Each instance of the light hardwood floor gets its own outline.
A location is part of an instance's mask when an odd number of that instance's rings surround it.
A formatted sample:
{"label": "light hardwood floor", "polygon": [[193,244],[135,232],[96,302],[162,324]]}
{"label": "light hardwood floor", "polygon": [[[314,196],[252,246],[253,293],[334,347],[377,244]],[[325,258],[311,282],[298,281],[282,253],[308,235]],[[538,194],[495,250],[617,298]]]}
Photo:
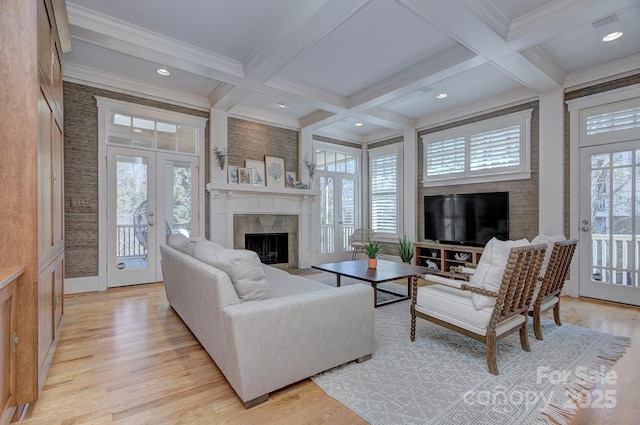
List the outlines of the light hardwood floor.
{"label": "light hardwood floor", "polygon": [[[44,389],[38,401],[29,408],[24,421],[24,425],[47,424],[229,424],[292,424],[365,424],[362,419],[326,394],[308,379],[271,394],[269,401],[246,411],[215,365],[167,303],[162,283],[113,289],[105,292],[67,296],[65,300],[65,326]],[[572,424],[640,424],[640,412],[637,401],[640,390],[639,353],[640,327],[636,326],[640,317],[640,309],[590,301],[563,299],[561,317],[565,322],[633,338],[632,346],[616,366],[620,382],[612,388],[616,390],[617,408],[612,411],[593,409],[581,411]]]}

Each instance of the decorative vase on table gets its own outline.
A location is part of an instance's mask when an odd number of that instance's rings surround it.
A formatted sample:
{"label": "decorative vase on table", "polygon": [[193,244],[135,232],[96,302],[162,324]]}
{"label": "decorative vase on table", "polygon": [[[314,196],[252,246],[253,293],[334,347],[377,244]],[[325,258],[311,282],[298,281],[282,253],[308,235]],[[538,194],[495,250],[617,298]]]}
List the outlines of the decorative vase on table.
{"label": "decorative vase on table", "polygon": [[227,182],[227,175],[223,168],[222,170],[219,170],[219,182],[223,184],[226,184]]}
{"label": "decorative vase on table", "polygon": [[377,258],[368,258],[368,268],[371,269],[376,269],[377,267]]}

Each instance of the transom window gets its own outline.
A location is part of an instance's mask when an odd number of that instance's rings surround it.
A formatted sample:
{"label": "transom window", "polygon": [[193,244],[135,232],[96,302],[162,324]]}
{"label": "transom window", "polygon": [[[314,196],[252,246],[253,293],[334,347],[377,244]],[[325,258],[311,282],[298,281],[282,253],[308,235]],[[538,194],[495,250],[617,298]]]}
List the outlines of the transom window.
{"label": "transom window", "polygon": [[194,154],[197,153],[197,128],[192,126],[169,122],[165,122],[124,114],[108,112],[107,140],[109,144],[125,145],[135,147]]}
{"label": "transom window", "polygon": [[492,119],[422,136],[423,148],[423,187],[494,181],[530,178],[530,129],[531,109],[524,111]]}

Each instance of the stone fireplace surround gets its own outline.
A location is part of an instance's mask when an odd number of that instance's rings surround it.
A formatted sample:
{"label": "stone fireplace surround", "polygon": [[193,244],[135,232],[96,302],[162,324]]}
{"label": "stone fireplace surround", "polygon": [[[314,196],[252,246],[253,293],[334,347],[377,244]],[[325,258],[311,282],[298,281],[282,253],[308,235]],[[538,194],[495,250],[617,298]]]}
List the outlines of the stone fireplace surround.
{"label": "stone fireplace surround", "polygon": [[255,186],[244,186],[235,184],[213,183],[210,189],[211,220],[210,225],[211,240],[229,248],[244,249],[244,233],[272,233],[285,232],[289,234],[289,263],[278,265],[278,267],[298,268],[308,268],[313,264],[314,250],[312,245],[314,229],[313,223],[320,219],[314,205],[319,197],[319,191],[283,188],[274,188]]}

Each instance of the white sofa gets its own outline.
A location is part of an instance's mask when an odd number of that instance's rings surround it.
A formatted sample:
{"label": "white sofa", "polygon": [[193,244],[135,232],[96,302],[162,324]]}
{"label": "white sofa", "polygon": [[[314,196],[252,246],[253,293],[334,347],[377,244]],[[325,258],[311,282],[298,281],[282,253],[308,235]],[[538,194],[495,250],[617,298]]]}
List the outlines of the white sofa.
{"label": "white sofa", "polygon": [[[208,241],[191,242],[189,247],[169,242],[178,249],[166,245],[160,246],[166,294],[170,304],[209,354],[247,408],[266,401],[269,393],[328,369],[354,360],[363,361],[371,357],[374,345],[373,326],[373,290],[369,285],[359,284],[335,288],[261,264],[257,265],[267,282],[264,299],[243,302],[238,295],[229,274],[190,255],[204,244],[204,252],[223,247]],[[249,251],[225,250],[220,252],[225,260],[222,268],[232,265],[244,272],[254,266],[242,264]]]}

